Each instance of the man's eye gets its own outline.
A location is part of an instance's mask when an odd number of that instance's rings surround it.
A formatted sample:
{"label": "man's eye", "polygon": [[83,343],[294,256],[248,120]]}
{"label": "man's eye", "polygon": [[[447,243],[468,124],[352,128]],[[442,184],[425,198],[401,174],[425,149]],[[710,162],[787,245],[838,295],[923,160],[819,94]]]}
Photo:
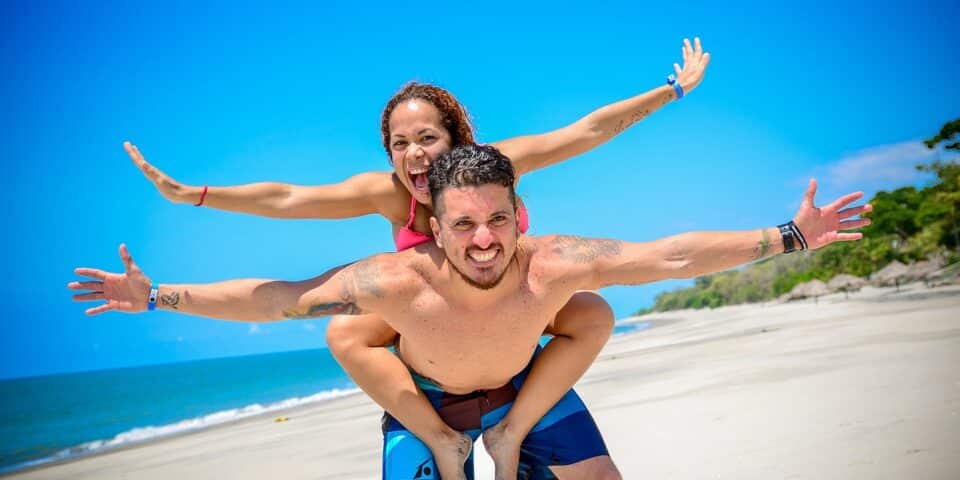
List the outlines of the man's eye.
{"label": "man's eye", "polygon": [[461,229],[464,228],[468,228],[472,225],[471,222],[465,221],[458,221],[460,222],[456,222],[454,226]]}
{"label": "man's eye", "polygon": [[508,218],[508,217],[504,215],[499,215],[501,216],[497,216],[492,219],[492,223],[499,225],[505,224],[507,222]]}

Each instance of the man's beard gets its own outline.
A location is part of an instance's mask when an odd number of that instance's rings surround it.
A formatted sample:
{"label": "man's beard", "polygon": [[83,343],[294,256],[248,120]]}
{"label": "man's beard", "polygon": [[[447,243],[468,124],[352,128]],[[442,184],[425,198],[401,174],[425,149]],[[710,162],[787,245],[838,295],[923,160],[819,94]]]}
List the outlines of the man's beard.
{"label": "man's beard", "polygon": [[468,284],[476,288],[483,290],[488,290],[496,287],[502,281],[510,266],[516,259],[516,250],[508,262],[507,267],[501,272],[500,276],[490,283],[486,284],[482,284],[474,280],[462,272],[452,261],[448,254],[444,251],[445,258],[453,270],[458,273],[463,280]]}

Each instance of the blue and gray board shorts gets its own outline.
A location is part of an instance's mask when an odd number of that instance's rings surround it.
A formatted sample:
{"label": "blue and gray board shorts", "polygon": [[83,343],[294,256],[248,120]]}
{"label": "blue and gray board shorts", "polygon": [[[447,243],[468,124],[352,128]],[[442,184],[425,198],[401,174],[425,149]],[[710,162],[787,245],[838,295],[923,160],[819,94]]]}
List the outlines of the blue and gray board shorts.
{"label": "blue and gray board shorts", "polygon": [[[521,445],[519,478],[531,480],[555,479],[548,466],[569,465],[591,458],[608,454],[605,444],[592,417],[577,394],[571,389],[533,428]],[[413,372],[413,378],[445,422],[453,428],[466,433],[476,441],[482,432],[498,423],[508,412],[531,367],[529,366],[504,386],[494,390],[477,391],[461,395],[448,394],[442,391],[436,383]],[[430,449],[386,412],[383,418],[383,480],[439,480]],[[465,464],[466,477],[470,480],[474,478],[472,453]]]}

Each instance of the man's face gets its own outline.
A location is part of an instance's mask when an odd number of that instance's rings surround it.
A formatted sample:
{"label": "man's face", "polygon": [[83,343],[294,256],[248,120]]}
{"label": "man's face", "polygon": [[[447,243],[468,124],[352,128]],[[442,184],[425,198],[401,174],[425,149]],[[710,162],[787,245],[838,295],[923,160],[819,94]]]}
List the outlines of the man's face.
{"label": "man's face", "polygon": [[515,255],[519,230],[515,209],[510,199],[508,188],[498,185],[485,185],[477,187],[449,188],[442,191],[438,199],[442,204],[441,218],[432,217],[431,222],[438,244],[443,250],[452,267],[470,284],[481,289],[489,289],[495,287],[503,277]]}

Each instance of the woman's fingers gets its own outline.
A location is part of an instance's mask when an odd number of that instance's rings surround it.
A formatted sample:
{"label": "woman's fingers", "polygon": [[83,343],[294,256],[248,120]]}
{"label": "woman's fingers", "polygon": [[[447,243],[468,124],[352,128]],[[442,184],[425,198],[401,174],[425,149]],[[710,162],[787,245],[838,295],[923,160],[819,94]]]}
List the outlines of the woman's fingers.
{"label": "woman's fingers", "polygon": [[872,206],[869,204],[844,209],[837,212],[838,219],[844,219],[872,211]]}
{"label": "woman's fingers", "polygon": [[871,224],[870,219],[858,219],[856,220],[852,220],[844,221],[839,223],[839,230],[849,230],[863,227]]}
{"label": "woman's fingers", "polygon": [[858,232],[859,233],[838,233],[836,239],[838,241],[852,241],[859,240],[863,238],[863,234]]}

